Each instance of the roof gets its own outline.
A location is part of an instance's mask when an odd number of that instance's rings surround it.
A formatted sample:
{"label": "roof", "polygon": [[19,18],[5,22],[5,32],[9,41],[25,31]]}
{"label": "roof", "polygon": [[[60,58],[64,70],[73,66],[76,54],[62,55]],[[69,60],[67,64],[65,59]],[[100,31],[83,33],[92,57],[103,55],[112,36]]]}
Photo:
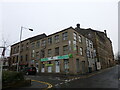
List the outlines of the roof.
{"label": "roof", "polygon": [[[20,42],[23,42],[29,40],[31,41],[29,42],[37,41],[35,40],[43,39],[43,38],[51,36],[56,34],[67,30],[70,29],[77,31],[79,33],[81,32],[79,30],[87,30],[88,31],[89,30],[93,32],[96,32],[99,36],[104,35],[105,35],[105,33],[101,31],[91,29],[91,28],[86,29],[82,28],[76,28],[71,27],[64,29],[60,31],[54,33],[47,36],[45,33],[34,36],[26,39]],[[19,42],[12,45],[13,46],[19,43]],[[107,38],[111,41],[108,37]],[[81,34],[82,34],[83,33],[81,33]]]}
{"label": "roof", "polygon": [[47,36],[48,37],[54,35],[58,33],[63,32],[69,29],[75,29],[73,27],[69,27],[67,28],[54,33]]}
{"label": "roof", "polygon": [[[42,39],[43,38],[48,36],[44,33],[42,34],[40,34],[26,39],[21,41],[22,42],[29,40],[31,41],[29,42],[32,42],[36,40]],[[16,43],[12,45],[11,46],[11,47],[17,44],[20,44],[18,43],[20,42]]]}
{"label": "roof", "polygon": [[[101,39],[105,39],[103,37],[106,36],[107,39],[111,42],[110,38],[108,38],[105,34],[104,32],[96,30],[90,28],[86,29],[82,28],[75,28],[75,30],[79,33],[80,33],[82,29],[84,31],[85,30],[95,32],[96,32],[96,33]],[[104,35],[104,36],[103,36],[103,35]]]}
{"label": "roof", "polygon": [[48,36],[44,33],[36,36],[34,36],[30,38],[28,38],[30,41],[31,42],[41,39],[46,37]]}

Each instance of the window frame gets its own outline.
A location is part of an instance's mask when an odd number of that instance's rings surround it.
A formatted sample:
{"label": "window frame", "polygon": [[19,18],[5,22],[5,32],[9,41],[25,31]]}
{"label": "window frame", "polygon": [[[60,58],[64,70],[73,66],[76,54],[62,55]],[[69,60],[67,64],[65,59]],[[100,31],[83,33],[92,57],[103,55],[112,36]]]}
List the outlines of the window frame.
{"label": "window frame", "polygon": [[62,32],[62,40],[65,41],[63,40],[68,40],[68,32],[64,32],[63,34]]}
{"label": "window frame", "polygon": [[63,48],[63,54],[68,54],[69,48],[69,46],[68,45],[64,45]]}
{"label": "window frame", "polygon": [[[56,47],[55,50],[55,55],[59,55],[59,47]],[[57,52],[57,50],[58,50],[58,51]]]}
{"label": "window frame", "polygon": [[49,37],[48,39],[48,43],[49,45],[52,44],[52,37]]}
{"label": "window frame", "polygon": [[82,57],[83,55],[83,48],[81,47],[79,48],[80,52],[79,52]]}
{"label": "window frame", "polygon": [[55,43],[58,43],[59,41],[59,35],[55,35],[54,37]]}

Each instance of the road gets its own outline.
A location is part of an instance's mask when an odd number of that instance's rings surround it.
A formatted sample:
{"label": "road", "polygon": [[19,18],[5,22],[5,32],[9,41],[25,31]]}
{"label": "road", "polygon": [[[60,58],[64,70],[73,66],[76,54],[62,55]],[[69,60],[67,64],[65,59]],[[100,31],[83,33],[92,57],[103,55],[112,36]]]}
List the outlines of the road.
{"label": "road", "polygon": [[[48,85],[52,85],[53,86],[49,88],[58,88],[56,89],[61,88],[109,88],[118,89],[120,86],[120,73],[117,72],[120,72],[120,66],[116,65],[116,66],[108,68],[108,69],[103,70],[93,73],[92,73],[88,75],[82,76],[78,76],[71,78],[70,76],[69,80],[67,76],[67,78],[63,77],[47,76],[26,76],[27,78],[31,78],[32,80],[36,80],[31,83],[34,84],[30,87],[27,88],[44,88],[50,86]],[[39,83],[42,82],[44,83]]]}
{"label": "road", "polygon": [[120,86],[120,72],[118,76],[118,71],[120,71],[120,69],[117,68],[120,68],[120,66],[116,66],[114,67],[113,67],[104,71],[100,73],[87,78],[82,78],[78,80],[74,80],[74,81],[64,84],[60,85],[59,88],[119,88]]}

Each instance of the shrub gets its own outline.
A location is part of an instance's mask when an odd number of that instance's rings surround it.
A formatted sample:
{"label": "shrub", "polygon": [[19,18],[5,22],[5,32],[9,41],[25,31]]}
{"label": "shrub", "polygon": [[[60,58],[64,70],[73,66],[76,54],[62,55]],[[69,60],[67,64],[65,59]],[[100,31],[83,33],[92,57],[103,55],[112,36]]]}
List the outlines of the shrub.
{"label": "shrub", "polygon": [[3,84],[16,82],[22,80],[24,80],[24,76],[21,72],[9,71],[3,71],[2,76],[2,80]]}

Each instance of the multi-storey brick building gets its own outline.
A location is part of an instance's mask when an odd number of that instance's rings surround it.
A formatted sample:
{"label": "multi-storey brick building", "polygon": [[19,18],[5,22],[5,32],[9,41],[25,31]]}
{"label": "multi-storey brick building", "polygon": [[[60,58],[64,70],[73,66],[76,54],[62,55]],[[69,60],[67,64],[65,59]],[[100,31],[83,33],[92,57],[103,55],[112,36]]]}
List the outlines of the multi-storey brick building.
{"label": "multi-storey brick building", "polygon": [[79,73],[83,74],[87,72],[88,72],[88,62],[86,56],[86,38],[84,37],[80,34],[75,31],[74,28],[70,27],[71,28],[68,28],[59,32],[57,32],[53,34],[49,35],[46,37],[31,43],[33,46],[34,47],[36,42],[37,45],[38,41],[40,43],[38,48],[33,50],[32,53],[31,51],[33,57],[36,57],[32,59],[36,60],[35,59],[35,58],[39,58],[37,59],[40,60],[39,65],[39,72],[42,73],[58,73],[67,74],[65,73],[75,74]]}
{"label": "multi-storey brick building", "polygon": [[[97,47],[94,39],[98,38],[100,37],[94,36],[91,37],[96,37],[92,39],[79,31],[78,30],[71,27],[68,28],[47,36],[46,34],[37,35],[37,36],[29,38],[21,42],[21,50],[20,54],[18,53],[19,49],[19,43],[12,45],[11,50],[11,62],[12,62],[11,66],[15,66],[15,68],[18,61],[18,60],[20,61],[20,65],[18,65],[22,67],[23,65],[27,67],[28,66],[34,65],[39,71],[39,73],[48,73],[73,74],[85,74],[85,73],[97,70],[97,64],[99,61],[99,59],[97,59],[99,54],[98,51],[98,45]],[[108,60],[112,60],[112,49],[111,50],[105,51],[106,55],[110,52],[109,56],[106,56],[110,59]],[[107,45],[111,44],[111,41],[109,44],[109,39],[108,42],[106,42]],[[107,64],[105,64],[101,62],[102,67]],[[110,48],[112,48],[113,47],[111,45]],[[104,43],[101,44],[104,46]],[[101,42],[103,41],[99,41],[99,43]],[[105,56],[101,57],[104,58],[104,57]],[[111,57],[109,57],[110,55]],[[91,31],[90,32],[91,34]]]}
{"label": "multi-storey brick building", "polygon": [[91,28],[86,29],[80,28],[80,24],[77,24],[77,27],[74,29],[79,33],[80,33],[84,36],[88,38],[93,41],[94,48],[96,49],[96,54],[97,62],[100,62],[101,66],[101,68],[106,68],[110,66],[114,65],[114,58],[112,46],[112,42],[111,41],[107,36],[106,30],[104,30],[104,32],[99,31],[91,29]]}
{"label": "multi-storey brick building", "polygon": [[[11,59],[11,68],[15,70],[17,69],[17,67],[18,59],[19,61],[19,66],[21,66],[26,65],[27,67],[28,63],[29,57],[28,59],[29,55],[28,57],[29,53],[29,47],[28,49],[29,45],[29,39],[25,39],[27,40],[21,41],[21,49],[19,53],[20,44],[18,43],[15,44],[11,46],[11,51],[10,55]],[[19,57],[21,59],[19,60],[19,59]],[[20,52],[20,56],[19,54]]]}
{"label": "multi-storey brick building", "polygon": [[[19,59],[19,68],[22,69],[24,67],[30,66],[30,62],[31,64],[33,60],[31,58],[31,52],[30,52],[32,47],[31,46],[31,42],[36,41],[34,40],[40,39],[44,37],[46,37],[46,35],[44,34],[42,34],[40,35],[26,39],[26,40],[21,41],[21,44],[19,43],[17,43],[11,46],[11,51],[10,56],[11,60],[10,64],[11,63],[10,67],[14,70],[18,69],[17,68],[17,65]],[[21,45],[21,49],[19,53],[20,44]]]}

